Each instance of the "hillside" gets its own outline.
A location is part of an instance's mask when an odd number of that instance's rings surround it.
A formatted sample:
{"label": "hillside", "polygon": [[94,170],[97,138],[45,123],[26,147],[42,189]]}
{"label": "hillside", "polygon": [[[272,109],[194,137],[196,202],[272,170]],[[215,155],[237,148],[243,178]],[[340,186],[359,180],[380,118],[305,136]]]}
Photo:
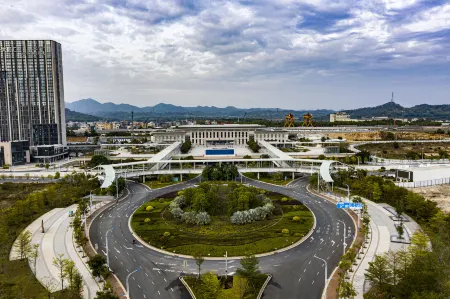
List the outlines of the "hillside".
{"label": "hillside", "polygon": [[101,120],[101,118],[96,116],[89,115],[73,111],[70,110],[66,108],[65,111],[65,113],[66,121],[83,122],[93,121],[97,121]]}
{"label": "hillside", "polygon": [[437,120],[450,120],[450,105],[433,105],[423,104],[414,106],[409,108],[405,107],[393,102],[389,102],[382,105],[374,107],[370,107],[362,108],[351,110],[343,110],[352,116],[352,118],[373,117],[379,117],[383,116],[405,118],[421,118]]}
{"label": "hillside", "polygon": [[183,107],[170,104],[160,103],[154,106],[139,107],[127,104],[101,103],[93,99],[88,98],[70,103],[66,103],[66,107],[74,111],[82,113],[87,113],[104,118],[131,119],[131,111],[133,111],[136,120],[149,118],[162,118],[167,117],[172,118],[190,118],[194,117],[205,118],[243,118],[243,117],[256,119],[254,118],[282,119],[287,113],[294,113],[297,119],[301,119],[301,115],[310,112],[317,118],[326,117],[334,111],[325,109],[312,111],[300,110],[297,111],[273,108],[256,108],[244,109],[228,106],[223,108],[212,106]]}

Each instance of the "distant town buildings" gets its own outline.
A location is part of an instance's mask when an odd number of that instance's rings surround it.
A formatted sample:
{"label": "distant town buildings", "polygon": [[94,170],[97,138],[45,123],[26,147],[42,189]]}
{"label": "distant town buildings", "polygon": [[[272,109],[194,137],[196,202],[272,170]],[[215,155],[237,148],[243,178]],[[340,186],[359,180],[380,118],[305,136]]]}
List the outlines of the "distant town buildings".
{"label": "distant town buildings", "polygon": [[353,121],[350,119],[350,115],[349,115],[345,112],[338,112],[336,113],[330,114],[330,122],[346,122]]}
{"label": "distant town buildings", "polygon": [[66,128],[61,45],[55,41],[45,40],[0,40],[0,164],[16,165],[32,161],[49,161],[61,158],[67,154],[66,147]]}

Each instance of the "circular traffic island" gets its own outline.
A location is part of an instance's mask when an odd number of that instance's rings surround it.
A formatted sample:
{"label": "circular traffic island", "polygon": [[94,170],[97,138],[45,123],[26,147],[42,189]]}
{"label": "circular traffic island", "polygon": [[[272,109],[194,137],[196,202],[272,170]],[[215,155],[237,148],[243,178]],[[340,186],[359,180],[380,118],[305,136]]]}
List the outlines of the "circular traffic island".
{"label": "circular traffic island", "polygon": [[196,187],[186,189],[177,193],[170,193],[144,204],[135,211],[131,219],[131,226],[135,234],[150,245],[177,254],[193,255],[209,257],[223,257],[227,251],[228,256],[242,256],[250,254],[260,254],[278,250],[296,243],[310,231],[314,222],[314,218],[310,210],[298,201],[280,194],[235,183],[222,184],[205,182]]}

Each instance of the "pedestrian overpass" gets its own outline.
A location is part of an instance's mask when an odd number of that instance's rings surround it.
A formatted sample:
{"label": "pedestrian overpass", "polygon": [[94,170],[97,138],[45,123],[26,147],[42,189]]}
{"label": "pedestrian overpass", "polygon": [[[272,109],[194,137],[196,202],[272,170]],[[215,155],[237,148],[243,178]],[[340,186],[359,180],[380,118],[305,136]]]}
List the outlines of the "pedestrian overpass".
{"label": "pedestrian overpass", "polygon": [[225,163],[235,165],[240,173],[257,173],[259,178],[259,173],[272,173],[276,172],[291,173],[293,178],[296,173],[304,173],[308,174],[319,173],[321,178],[328,183],[333,183],[331,172],[337,169],[348,169],[349,166],[337,161],[309,159],[298,159],[290,156],[265,141],[259,141],[263,153],[268,155],[270,158],[247,159],[230,157],[216,158],[207,158],[188,160],[176,160],[171,158],[180,153],[181,142],[175,142],[148,160],[146,161],[122,163],[96,166],[96,170],[99,172],[99,178],[103,180],[101,188],[108,188],[116,179],[121,177],[125,178],[142,177],[145,182],[145,176],[151,175],[170,174],[179,174],[182,180],[182,175],[193,174],[201,174],[205,166]]}

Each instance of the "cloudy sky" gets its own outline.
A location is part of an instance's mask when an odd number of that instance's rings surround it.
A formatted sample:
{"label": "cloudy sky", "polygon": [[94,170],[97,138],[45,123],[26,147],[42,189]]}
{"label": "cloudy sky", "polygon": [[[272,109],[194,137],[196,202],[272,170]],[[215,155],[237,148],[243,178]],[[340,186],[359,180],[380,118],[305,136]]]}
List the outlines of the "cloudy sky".
{"label": "cloudy sky", "polygon": [[0,0],[0,39],[52,39],[62,43],[63,51],[66,101],[70,102],[89,97],[102,102],[128,103],[140,106],[152,105],[162,102],[186,106],[206,105],[248,107],[273,107],[299,109],[331,108],[338,109],[377,105],[389,101],[393,90],[397,103],[407,106],[423,103],[436,104],[450,104],[450,1],[390,0],[245,0],[239,1],[199,0]]}

